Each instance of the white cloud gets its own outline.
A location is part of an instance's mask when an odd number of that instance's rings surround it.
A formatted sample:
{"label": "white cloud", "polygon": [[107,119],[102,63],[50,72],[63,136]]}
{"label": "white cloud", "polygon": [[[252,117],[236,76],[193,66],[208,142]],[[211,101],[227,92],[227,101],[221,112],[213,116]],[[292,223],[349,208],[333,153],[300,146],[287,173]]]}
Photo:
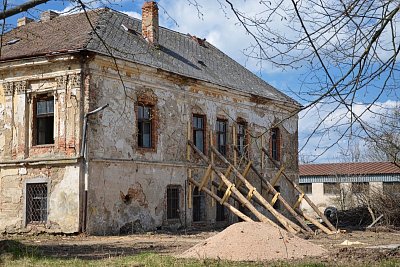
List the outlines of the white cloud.
{"label": "white cloud", "polygon": [[142,17],[142,15],[136,12],[132,11],[123,11],[121,12],[129,16],[134,18],[141,19]]}

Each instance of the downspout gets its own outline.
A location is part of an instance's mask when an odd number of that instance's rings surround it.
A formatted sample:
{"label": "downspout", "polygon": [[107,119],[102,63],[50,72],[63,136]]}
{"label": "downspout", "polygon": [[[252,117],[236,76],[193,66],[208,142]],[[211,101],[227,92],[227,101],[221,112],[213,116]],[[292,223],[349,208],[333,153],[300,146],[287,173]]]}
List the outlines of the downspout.
{"label": "downspout", "polygon": [[88,121],[88,117],[97,113],[103,110],[109,106],[109,104],[100,107],[96,109],[85,114],[84,117],[82,136],[82,144],[80,153],[80,157],[83,159],[84,179],[84,206],[83,223],[83,227],[82,232],[86,232],[87,224],[87,218],[88,196],[88,182],[89,176],[88,178],[89,166],[88,154],[87,143],[87,135]]}

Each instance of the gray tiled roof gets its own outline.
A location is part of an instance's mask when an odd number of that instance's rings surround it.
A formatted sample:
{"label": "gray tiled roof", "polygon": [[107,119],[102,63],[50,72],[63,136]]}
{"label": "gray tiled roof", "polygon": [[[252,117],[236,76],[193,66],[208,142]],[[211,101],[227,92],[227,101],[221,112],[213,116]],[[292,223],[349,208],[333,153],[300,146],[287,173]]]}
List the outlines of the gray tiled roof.
{"label": "gray tiled roof", "polygon": [[[268,84],[206,41],[202,46],[191,36],[160,27],[159,32],[159,46],[155,47],[147,43],[141,35],[141,21],[130,17],[122,13],[108,9],[101,9],[96,11],[88,12],[97,35],[90,26],[84,13],[58,17],[48,22],[33,22],[5,34],[3,44],[14,39],[21,39],[17,43],[3,46],[1,60],[37,55],[60,51],[77,50],[86,50],[108,55],[110,50],[114,57],[150,66],[189,77],[209,82],[239,91],[276,100],[298,104],[295,101]],[[127,32],[122,25],[130,29]],[[108,49],[103,45],[107,45]]]}

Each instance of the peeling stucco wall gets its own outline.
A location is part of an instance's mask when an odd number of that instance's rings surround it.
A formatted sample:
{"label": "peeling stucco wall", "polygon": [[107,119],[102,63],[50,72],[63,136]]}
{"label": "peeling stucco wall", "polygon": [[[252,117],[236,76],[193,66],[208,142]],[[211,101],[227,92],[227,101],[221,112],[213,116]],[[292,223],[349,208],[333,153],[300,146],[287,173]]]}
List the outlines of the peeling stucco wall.
{"label": "peeling stucco wall", "polygon": [[[4,63],[0,63],[0,134],[0,232],[25,232],[30,230],[71,233],[79,231],[81,217],[80,214],[81,190],[79,154],[82,117],[81,86],[81,68],[78,59],[71,56],[65,56],[56,59],[36,58]],[[35,98],[39,95],[48,95],[54,97],[54,144],[35,145],[34,139],[35,125],[34,112]],[[46,225],[26,225],[25,217],[26,197],[26,183],[47,183],[48,200],[47,221]]]}
{"label": "peeling stucco wall", "polygon": [[[112,61],[104,57],[97,56],[89,66],[91,78],[90,91],[91,89],[90,107],[95,108],[107,103],[111,105],[90,121],[89,132],[89,155],[90,159],[89,184],[89,231],[97,234],[116,233],[126,224],[140,225],[144,229],[153,229],[170,223],[165,217],[166,209],[165,194],[168,184],[179,185],[184,193],[187,188],[185,182],[187,177],[186,156],[187,124],[192,120],[192,113],[201,113],[207,117],[207,139],[209,140],[209,129],[214,130],[217,117],[228,119],[228,144],[232,146],[232,128],[239,117],[245,119],[253,136],[264,134],[264,144],[268,147],[270,127],[289,116],[289,109],[283,109],[270,101],[266,104],[255,103],[249,95],[195,80],[182,78],[176,75],[144,66],[120,62],[118,75]],[[136,116],[135,109],[138,101],[146,92],[153,95],[157,100],[154,107],[157,113],[156,148],[147,150],[138,148],[137,143]],[[297,117],[293,116],[279,125],[283,139],[282,160],[286,167],[286,173],[293,179],[297,179],[298,168],[297,163]],[[260,138],[251,138],[250,157],[259,165],[261,160],[259,148],[261,143]],[[186,196],[182,194],[181,217],[177,224],[181,224],[186,220],[190,226],[192,217],[192,210],[185,207]],[[121,196],[127,194],[129,190],[137,192],[140,187],[147,204],[143,205],[143,201],[135,198],[126,203]],[[280,183],[282,195],[292,203],[296,200],[294,192],[282,179]],[[215,206],[211,205],[212,201],[207,200],[206,222],[215,223]],[[269,161],[263,165],[272,178],[277,171]],[[261,183],[255,177],[249,177],[258,188]],[[204,166],[196,177],[201,178]],[[230,148],[228,157],[232,157],[232,147]],[[118,76],[123,78],[123,84]]]}

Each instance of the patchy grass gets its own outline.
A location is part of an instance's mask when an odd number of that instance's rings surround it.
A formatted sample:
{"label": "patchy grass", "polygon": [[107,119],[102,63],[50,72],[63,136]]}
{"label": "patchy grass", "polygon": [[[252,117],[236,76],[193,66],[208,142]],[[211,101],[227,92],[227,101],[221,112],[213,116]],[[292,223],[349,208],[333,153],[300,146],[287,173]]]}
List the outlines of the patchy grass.
{"label": "patchy grass", "polygon": [[186,259],[179,259],[169,256],[158,254],[151,252],[142,252],[135,255],[123,256],[118,256],[99,259],[89,259],[67,258],[52,256],[46,256],[35,246],[25,245],[18,241],[14,240],[0,240],[0,266],[76,266],[93,266],[100,267],[121,266],[144,267],[163,266],[167,267],[172,266],[187,266],[191,267],[204,266],[232,267],[255,266],[290,267],[290,266],[303,267],[317,267],[340,266],[350,266],[355,267],[368,266],[391,267],[400,267],[400,259],[383,259],[372,264],[366,264],[361,262],[356,264],[347,263],[343,264],[336,262],[330,262],[325,259],[325,262],[320,262],[316,259],[295,261],[282,261],[271,263],[233,262],[206,259],[202,260]]}

